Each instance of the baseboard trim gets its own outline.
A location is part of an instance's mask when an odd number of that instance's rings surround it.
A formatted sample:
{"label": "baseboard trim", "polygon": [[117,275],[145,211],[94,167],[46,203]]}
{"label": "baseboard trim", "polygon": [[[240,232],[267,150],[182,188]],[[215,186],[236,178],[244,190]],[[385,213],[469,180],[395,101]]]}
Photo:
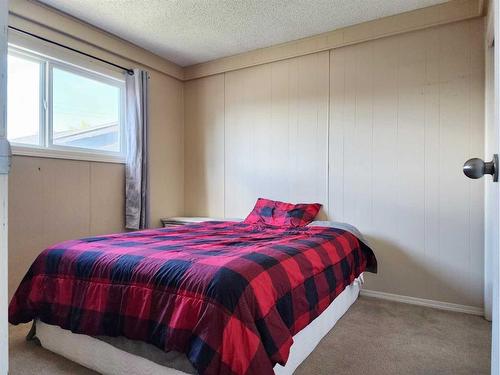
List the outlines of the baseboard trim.
{"label": "baseboard trim", "polygon": [[484,316],[484,309],[479,307],[457,304],[427,299],[419,298],[408,296],[400,295],[377,291],[372,290],[362,289],[359,293],[364,296],[377,298],[392,301],[416,305],[430,307],[443,310],[458,312],[480,316]]}

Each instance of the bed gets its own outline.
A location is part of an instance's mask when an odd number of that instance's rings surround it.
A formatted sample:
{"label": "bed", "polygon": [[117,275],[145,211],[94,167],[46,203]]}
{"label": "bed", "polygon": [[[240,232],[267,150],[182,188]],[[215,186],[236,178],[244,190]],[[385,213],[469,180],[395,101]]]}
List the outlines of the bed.
{"label": "bed", "polygon": [[128,374],[291,374],[357,298],[363,271],[376,272],[376,258],[354,229],[326,223],[304,227],[284,227],[253,223],[210,221],[191,225],[93,237],[64,242],[47,249],[36,259],[13,297],[9,309],[9,320],[13,325],[37,320],[37,336],[46,348],[102,373],[119,374],[126,369]]}

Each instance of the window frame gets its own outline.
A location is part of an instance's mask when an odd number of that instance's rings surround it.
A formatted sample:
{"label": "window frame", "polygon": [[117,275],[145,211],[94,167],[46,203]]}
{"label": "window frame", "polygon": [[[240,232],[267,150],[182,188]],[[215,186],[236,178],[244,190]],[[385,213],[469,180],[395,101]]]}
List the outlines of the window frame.
{"label": "window frame", "polygon": [[[99,72],[95,69],[86,68],[83,59],[81,64],[77,64],[52,57],[9,43],[8,48],[8,54],[13,56],[40,63],[40,87],[39,142],[35,145],[11,142],[12,154],[17,155],[54,158],[90,161],[96,161],[116,163],[125,163],[126,147],[125,134],[126,112],[125,76],[123,72],[121,78]],[[53,72],[54,68],[116,87],[118,88],[120,93],[119,132],[119,152],[53,144]]]}

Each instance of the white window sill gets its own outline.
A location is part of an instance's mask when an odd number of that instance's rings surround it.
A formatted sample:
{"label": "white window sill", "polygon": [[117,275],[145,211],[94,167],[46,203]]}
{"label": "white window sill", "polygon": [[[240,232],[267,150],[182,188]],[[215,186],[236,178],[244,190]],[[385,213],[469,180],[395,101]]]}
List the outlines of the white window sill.
{"label": "white window sill", "polygon": [[83,161],[114,163],[124,164],[125,160],[123,156],[112,155],[81,151],[73,151],[41,148],[25,146],[12,145],[12,155],[51,158]]}

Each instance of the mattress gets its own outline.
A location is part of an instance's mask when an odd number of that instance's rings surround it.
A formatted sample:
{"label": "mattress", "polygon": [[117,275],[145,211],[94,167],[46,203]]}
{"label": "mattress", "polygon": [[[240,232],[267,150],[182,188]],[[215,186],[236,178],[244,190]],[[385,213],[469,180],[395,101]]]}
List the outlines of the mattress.
{"label": "mattress", "polygon": [[[107,338],[103,340],[98,338],[80,334],[75,334],[56,326],[37,321],[36,328],[36,335],[43,347],[102,374],[117,375],[125,373],[129,375],[182,375],[196,373],[184,354],[173,352],[166,353],[151,345],[126,339],[122,337],[111,340]],[[274,368],[275,374],[280,375],[292,374],[315,348],[323,337],[329,332],[357,299],[362,281],[362,275],[334,299],[329,307],[305,328],[293,337],[294,343],[291,348],[289,358],[285,366],[277,364]]]}
{"label": "mattress", "polygon": [[[371,249],[348,230],[323,226],[285,227],[214,221],[176,227],[91,237],[63,242],[47,249],[38,256],[21,283],[9,306],[9,321],[13,324],[25,323],[36,319],[72,332],[91,336],[124,337],[153,345],[166,352],[184,352],[198,372],[207,375],[229,374],[254,375],[274,374],[274,365],[287,363],[294,336],[310,324],[364,271],[376,271],[376,260]],[[122,342],[122,347],[129,347],[129,342]]]}

